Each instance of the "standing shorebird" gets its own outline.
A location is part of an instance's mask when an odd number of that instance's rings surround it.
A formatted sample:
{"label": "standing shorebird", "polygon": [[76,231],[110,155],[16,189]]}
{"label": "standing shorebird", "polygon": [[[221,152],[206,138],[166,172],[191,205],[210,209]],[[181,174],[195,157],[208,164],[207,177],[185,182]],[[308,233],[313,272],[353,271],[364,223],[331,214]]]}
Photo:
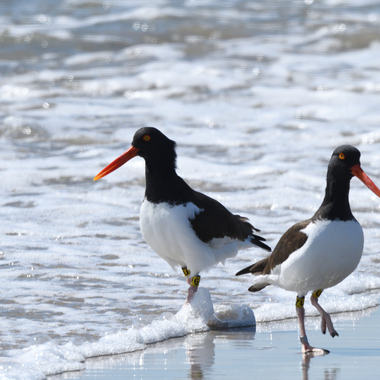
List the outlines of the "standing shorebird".
{"label": "standing shorebird", "polygon": [[303,352],[328,353],[329,351],[312,347],[308,342],[305,326],[304,298],[308,292],[312,290],[311,301],[312,305],[317,308],[322,317],[321,329],[324,335],[327,329],[332,337],[338,336],[329,315],[318,302],[318,298],[324,289],[335,286],[355,270],[362,256],[364,239],[362,229],[351,212],[349,201],[349,193],[350,181],[353,176],[357,177],[380,198],[380,191],[360,167],[360,151],[352,146],[345,145],[339,147],[334,151],[328,166],[327,183],[324,200],[319,208],[312,218],[298,223],[286,231],[270,256],[240,271],[236,275],[251,273],[257,276],[249,291],[256,292],[272,284],[287,290],[297,292],[296,307],[300,329],[300,339]]}
{"label": "standing shorebird", "polygon": [[145,169],[146,183],[145,198],[140,209],[140,226],[144,238],[153,250],[173,267],[181,267],[189,285],[187,301],[190,301],[197,289],[200,279],[200,272],[208,269],[220,262],[224,263],[227,258],[235,257],[238,250],[256,246],[271,251],[269,247],[262,242],[266,240],[254,233],[260,231],[250,224],[246,218],[230,213],[225,207],[215,200],[203,194],[192,189],[176,172],[176,160],[175,143],[155,128],[141,128],[135,133],[131,147],[127,151],[101,171],[93,180],[104,177],[134,157],[139,156],[145,159]]}

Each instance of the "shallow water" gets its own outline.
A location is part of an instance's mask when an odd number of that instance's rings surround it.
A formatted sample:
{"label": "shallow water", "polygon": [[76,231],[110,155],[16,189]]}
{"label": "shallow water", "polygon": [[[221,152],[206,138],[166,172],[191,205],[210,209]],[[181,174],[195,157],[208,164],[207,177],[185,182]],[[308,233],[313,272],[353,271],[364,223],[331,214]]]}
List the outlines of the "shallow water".
{"label": "shallow water", "polygon": [[[0,336],[3,356],[20,357],[22,348],[45,347],[45,359],[52,350],[47,345],[81,347],[132,327],[150,326],[163,313],[180,311],[186,296],[186,284],[182,274],[173,270],[143,242],[139,228],[139,209],[144,193],[144,160],[137,158],[115,173],[95,183],[91,180],[103,167],[128,148],[136,128],[147,125],[157,127],[178,143],[178,171],[193,187],[219,200],[232,211],[248,217],[273,248],[287,227],[312,215],[322,200],[325,183],[326,166],[333,150],[340,144],[356,145],[362,152],[362,168],[380,186],[379,143],[380,42],[379,31],[380,10],[377,1],[340,0],[295,2],[237,1],[187,1],[180,4],[172,1],[0,1],[0,120],[1,152],[1,254]],[[355,178],[351,187],[351,208],[365,231],[364,256],[356,272],[335,288],[326,291],[320,300],[330,312],[362,310],[379,304],[380,255],[378,245],[380,218],[380,201]],[[202,286],[210,291],[215,310],[247,304],[253,309],[258,323],[294,317],[294,294],[273,288],[249,295],[250,277],[234,278],[235,272],[267,254],[263,251],[253,249],[240,253],[237,258],[202,275]],[[38,371],[47,374],[44,364]]]}
{"label": "shallow water", "polygon": [[231,379],[237,376],[241,379],[264,378],[291,380],[295,379],[310,380],[314,379],[335,380],[364,378],[374,380],[378,378],[378,370],[377,363],[380,356],[378,341],[373,335],[373,331],[379,327],[379,310],[369,312],[347,313],[334,317],[340,336],[333,340],[317,331],[310,335],[314,344],[331,348],[331,354],[322,356],[301,355],[297,343],[297,321],[290,326],[278,326],[274,323],[267,323],[275,329],[280,328],[284,331],[273,331],[265,327],[256,332],[251,327],[226,331],[215,331],[189,335],[183,338],[172,339],[149,346],[146,350],[129,354],[89,359],[86,363],[87,369],[82,372],[65,373],[59,376],[53,376],[51,380],[100,380],[133,378],[140,379]]}

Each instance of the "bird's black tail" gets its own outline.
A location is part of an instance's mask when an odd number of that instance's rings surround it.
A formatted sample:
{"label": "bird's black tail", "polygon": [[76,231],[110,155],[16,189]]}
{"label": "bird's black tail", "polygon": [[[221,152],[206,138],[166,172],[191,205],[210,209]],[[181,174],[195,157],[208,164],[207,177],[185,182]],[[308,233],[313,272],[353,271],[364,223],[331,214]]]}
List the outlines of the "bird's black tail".
{"label": "bird's black tail", "polygon": [[271,252],[271,248],[267,245],[262,242],[262,241],[266,241],[266,239],[258,235],[253,234],[251,240],[252,244],[253,244],[269,252]]}
{"label": "bird's black tail", "polygon": [[249,266],[241,270],[234,275],[239,276],[241,275],[250,273],[250,269],[252,268],[252,265]]}

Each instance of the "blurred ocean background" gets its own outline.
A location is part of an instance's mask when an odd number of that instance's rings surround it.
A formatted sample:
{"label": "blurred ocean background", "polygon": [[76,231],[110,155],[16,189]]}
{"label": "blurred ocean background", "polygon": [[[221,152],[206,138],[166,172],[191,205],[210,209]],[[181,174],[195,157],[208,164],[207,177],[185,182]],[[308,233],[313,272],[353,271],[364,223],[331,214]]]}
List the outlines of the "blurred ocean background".
{"label": "blurred ocean background", "polygon": [[[86,357],[141,349],[148,343],[209,328],[175,316],[186,299],[187,286],[181,271],[175,272],[144,243],[139,228],[139,210],[144,194],[144,160],[137,158],[102,180],[93,183],[93,176],[129,147],[136,129],[153,125],[177,142],[178,173],[193,187],[222,202],[231,211],[248,217],[273,248],[284,231],[296,222],[311,217],[320,204],[324,195],[326,168],[333,150],[341,144],[352,144],[362,151],[362,167],[379,187],[380,183],[380,8],[377,0],[234,1],[98,0],[0,0],[0,173],[1,177],[0,316],[0,374],[6,378],[40,379],[50,374],[83,368]],[[380,200],[354,177],[350,195],[352,211],[363,227],[365,238],[364,256],[356,272],[336,287],[325,291],[320,301],[330,313],[369,310],[380,303]],[[252,249],[238,253],[238,257],[203,274],[201,285],[210,292],[214,308],[221,315],[234,315],[254,309],[258,330],[270,328],[265,322],[284,321],[295,317],[294,302],[295,294],[269,287],[259,293],[249,294],[250,276],[235,278],[234,273],[266,255],[266,251]],[[305,303],[307,315],[316,315],[309,302]],[[309,328],[318,328],[319,320],[309,319]]]}

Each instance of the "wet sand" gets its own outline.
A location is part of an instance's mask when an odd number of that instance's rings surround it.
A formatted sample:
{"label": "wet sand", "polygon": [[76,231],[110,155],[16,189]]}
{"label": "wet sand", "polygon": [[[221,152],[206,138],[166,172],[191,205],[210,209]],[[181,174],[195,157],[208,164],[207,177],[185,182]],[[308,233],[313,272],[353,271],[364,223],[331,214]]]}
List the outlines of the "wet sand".
{"label": "wet sand", "polygon": [[90,359],[86,360],[86,371],[71,373],[50,377],[50,380],[78,380],[159,379],[289,379],[316,379],[331,380],[364,379],[368,380],[380,378],[380,308],[358,313],[351,313],[331,316],[339,336],[333,339],[329,336],[321,333],[317,326],[318,322],[315,318],[309,318],[308,337],[312,345],[331,350],[329,355],[314,357],[302,355],[298,340],[297,321],[291,320],[279,323],[258,324],[256,328],[248,328],[226,331],[212,331],[169,340],[151,345],[145,350],[128,354]]}

